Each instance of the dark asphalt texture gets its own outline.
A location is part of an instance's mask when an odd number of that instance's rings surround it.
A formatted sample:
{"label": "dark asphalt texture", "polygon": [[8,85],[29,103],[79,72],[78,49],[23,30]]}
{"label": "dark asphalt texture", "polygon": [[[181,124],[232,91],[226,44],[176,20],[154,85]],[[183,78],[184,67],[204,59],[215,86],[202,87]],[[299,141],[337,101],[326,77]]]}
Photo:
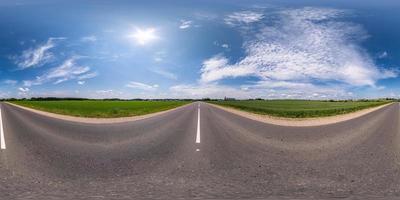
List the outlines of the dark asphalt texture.
{"label": "dark asphalt texture", "polygon": [[400,198],[400,137],[399,104],[393,104],[358,118],[334,124],[311,127],[288,127],[272,125],[251,120],[214,107],[201,102],[201,144],[195,144],[196,137],[198,102],[151,118],[130,122],[110,124],[92,124],[72,122],[47,117],[3,103],[1,107],[7,149],[0,151],[0,199],[184,199],[322,199],[337,198],[358,199],[375,198],[393,199]]}

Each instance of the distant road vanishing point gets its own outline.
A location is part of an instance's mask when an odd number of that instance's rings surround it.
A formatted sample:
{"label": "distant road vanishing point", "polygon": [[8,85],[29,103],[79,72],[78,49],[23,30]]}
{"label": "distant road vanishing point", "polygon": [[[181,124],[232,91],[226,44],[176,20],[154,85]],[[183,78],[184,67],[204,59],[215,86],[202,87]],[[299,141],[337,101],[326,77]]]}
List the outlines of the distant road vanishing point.
{"label": "distant road vanishing point", "polygon": [[5,103],[1,103],[2,141],[6,146],[0,150],[0,199],[105,199],[166,198],[286,198],[295,197],[300,198],[393,197],[400,196],[400,108],[398,103],[394,103],[357,118],[333,124],[307,127],[292,127],[273,125],[252,120],[204,103],[197,102],[152,117],[135,121],[104,124],[95,124],[74,122],[48,117]]}

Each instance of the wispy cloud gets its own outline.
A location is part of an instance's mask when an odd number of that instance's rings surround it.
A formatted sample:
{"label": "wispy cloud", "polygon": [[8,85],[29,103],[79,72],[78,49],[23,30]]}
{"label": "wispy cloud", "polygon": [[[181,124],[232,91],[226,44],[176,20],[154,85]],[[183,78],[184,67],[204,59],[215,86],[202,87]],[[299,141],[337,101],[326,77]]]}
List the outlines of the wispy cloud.
{"label": "wispy cloud", "polygon": [[126,94],[121,91],[110,89],[102,89],[104,90],[89,91],[85,93],[86,96],[90,98],[100,99],[109,98],[115,98],[128,99],[133,97],[131,96]]}
{"label": "wispy cloud", "polygon": [[15,59],[15,64],[18,65],[19,69],[24,69],[34,67],[41,66],[50,61],[54,58],[53,52],[52,54],[49,50],[55,47],[55,41],[58,40],[62,40],[66,38],[59,38],[50,38],[44,43],[37,46],[37,47],[24,50],[20,56],[13,56],[14,61]]}
{"label": "wispy cloud", "polygon": [[[274,17],[276,21],[272,25],[261,27],[253,37],[247,37],[244,45],[246,56],[237,62],[230,63],[228,59],[222,55],[216,55],[204,61],[201,70],[200,82],[204,84],[212,83],[227,78],[231,78],[252,76],[256,77],[261,81],[254,83],[260,87],[269,88],[273,87],[291,89],[292,84],[296,86],[292,91],[304,91],[326,89],[318,85],[320,82],[331,84],[340,88],[366,86],[375,87],[378,80],[398,76],[395,71],[379,68],[359,44],[368,36],[360,25],[338,20],[347,13],[345,11],[333,9],[315,8],[308,8],[292,9],[277,12]],[[296,87],[308,85],[309,87]]]}
{"label": "wispy cloud", "polygon": [[28,88],[21,87],[17,89],[20,90],[18,91],[25,93],[30,91],[30,89]]}
{"label": "wispy cloud", "polygon": [[356,98],[352,92],[347,91],[341,87],[333,86],[317,86],[312,84],[285,82],[286,81],[276,82],[261,81],[254,84],[244,85],[237,87],[215,83],[199,84],[183,84],[170,87],[170,96],[180,98],[215,98],[234,97],[240,99],[258,98],[275,99],[343,99]]}
{"label": "wispy cloud", "polygon": [[90,79],[94,78],[98,76],[98,73],[96,72],[90,72],[83,74],[76,77],[78,80],[83,80]]}
{"label": "wispy cloud", "polygon": [[220,47],[225,48],[223,49],[229,50],[230,49],[230,45],[226,43],[222,43],[222,45],[220,42],[216,41],[214,41],[213,44]]}
{"label": "wispy cloud", "polygon": [[249,24],[252,23],[262,20],[264,17],[264,15],[262,13],[250,11],[242,11],[240,12],[235,12],[226,16],[224,20],[226,24],[231,25]]}
{"label": "wispy cloud", "polygon": [[132,81],[127,84],[126,83],[126,87],[137,89],[148,91],[152,91],[156,90],[159,86],[156,84],[151,85],[139,82]]}
{"label": "wispy cloud", "polygon": [[84,42],[96,42],[97,41],[97,37],[93,35],[89,35],[91,36],[86,36],[81,38],[81,41]]}
{"label": "wispy cloud", "polygon": [[0,98],[11,98],[11,92],[10,91],[4,92],[5,91],[0,91]]}
{"label": "wispy cloud", "polygon": [[177,75],[171,72],[161,69],[155,69],[151,70],[151,71],[164,77],[172,80],[177,80]]}
{"label": "wispy cloud", "polygon": [[187,29],[191,27],[193,23],[193,21],[187,20],[182,20],[181,19],[179,28],[182,29]]}
{"label": "wispy cloud", "polygon": [[160,62],[164,61],[164,60],[166,56],[166,52],[164,51],[157,51],[156,53],[155,51],[154,57],[154,61],[156,62]]}
{"label": "wispy cloud", "polygon": [[19,87],[18,90],[18,95],[21,97],[29,97],[32,93],[29,88]]}
{"label": "wispy cloud", "polygon": [[113,93],[113,90],[97,90],[96,93],[99,94],[109,94]]}
{"label": "wispy cloud", "polygon": [[15,85],[19,82],[17,80],[13,80],[9,79],[8,80],[4,80],[3,83],[9,85]]}
{"label": "wispy cloud", "polygon": [[381,52],[378,56],[379,59],[383,59],[388,57],[388,55],[387,51],[383,51],[385,52]]}
{"label": "wispy cloud", "polygon": [[226,96],[230,97],[243,98],[248,98],[249,96],[246,91],[238,89],[228,86],[224,86],[212,83],[213,84],[204,84],[200,85],[190,84],[185,84],[177,85],[170,87],[171,94],[168,94],[172,97],[183,98],[207,98],[205,97],[214,98],[223,98]]}
{"label": "wispy cloud", "polygon": [[24,82],[24,86],[26,87],[30,87],[36,85],[41,85],[48,82],[52,82],[54,84],[59,84],[66,81],[71,80],[77,79],[78,80],[83,80],[96,77],[97,73],[91,71],[90,67],[78,65],[76,62],[76,58],[71,58],[67,60],[64,63],[57,67],[51,69],[42,75],[37,77],[35,78],[37,79],[29,80],[25,80]]}
{"label": "wispy cloud", "polygon": [[229,65],[229,60],[225,57],[221,55],[217,55],[213,57],[204,61],[201,70],[201,78],[200,82],[207,83],[220,80],[229,77],[234,77],[232,78],[243,76],[251,75],[255,73],[257,68],[248,66],[244,67],[238,67],[234,65]]}

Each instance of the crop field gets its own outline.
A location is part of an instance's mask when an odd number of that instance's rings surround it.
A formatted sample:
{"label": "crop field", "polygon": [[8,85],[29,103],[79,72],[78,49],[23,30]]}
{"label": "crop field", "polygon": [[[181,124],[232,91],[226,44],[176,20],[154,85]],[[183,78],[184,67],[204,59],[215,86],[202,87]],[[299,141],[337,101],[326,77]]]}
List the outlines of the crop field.
{"label": "crop field", "polygon": [[174,108],[190,103],[190,101],[112,101],[90,100],[59,100],[55,101],[12,101],[11,103],[35,109],[59,114],[82,117],[97,118],[109,118],[122,117],[135,116],[153,113],[156,112],[168,110]]}
{"label": "crop field", "polygon": [[291,118],[308,118],[330,116],[348,113],[356,111],[363,109],[377,106],[392,102],[390,101],[336,101],[332,102],[328,101],[295,100],[233,100],[231,101],[209,101],[209,103],[225,106],[233,108],[258,114],[271,115],[271,116]]}

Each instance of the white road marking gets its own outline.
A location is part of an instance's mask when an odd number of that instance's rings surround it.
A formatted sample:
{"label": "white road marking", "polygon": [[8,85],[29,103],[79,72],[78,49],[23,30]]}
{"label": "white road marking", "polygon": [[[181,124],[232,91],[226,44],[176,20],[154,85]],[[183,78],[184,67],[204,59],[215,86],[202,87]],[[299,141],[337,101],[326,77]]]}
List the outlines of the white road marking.
{"label": "white road marking", "polygon": [[198,104],[198,116],[197,127],[196,142],[196,143],[200,143],[200,104]]}
{"label": "white road marking", "polygon": [[1,144],[0,145],[1,149],[6,149],[6,147],[4,133],[2,120],[1,109],[0,107],[0,140]]}

